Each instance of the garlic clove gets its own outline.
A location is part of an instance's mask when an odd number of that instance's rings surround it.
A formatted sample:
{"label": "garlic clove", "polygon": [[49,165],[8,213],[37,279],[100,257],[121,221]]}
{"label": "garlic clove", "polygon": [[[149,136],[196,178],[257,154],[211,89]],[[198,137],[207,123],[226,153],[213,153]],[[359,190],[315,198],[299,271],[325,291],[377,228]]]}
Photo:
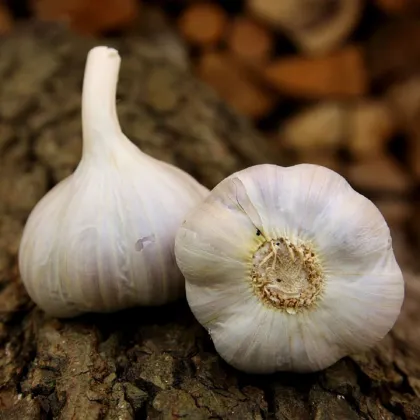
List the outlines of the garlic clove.
{"label": "garlic clove", "polygon": [[[205,286],[207,283],[216,284],[220,282],[234,286],[243,284],[243,278],[249,270],[247,264],[243,262],[243,257],[236,258],[225,253],[221,250],[209,243],[199,242],[196,234],[190,231],[184,231],[180,233],[179,242],[179,252],[183,252],[185,256],[185,264],[183,264],[183,272],[185,276],[188,276],[189,282],[198,286]],[[188,261],[193,261],[198,256],[201,260],[201,271],[196,270],[194,264],[190,265]],[[229,281],[227,283],[224,274],[228,270],[230,274]],[[195,244],[199,243],[199,247],[195,251]]]}
{"label": "garlic clove", "polygon": [[[208,222],[204,225],[201,225],[200,220],[193,220],[191,228],[193,231],[200,230],[206,239],[206,243],[203,243],[202,246],[211,248],[222,256],[239,261],[246,257],[247,251],[243,248],[242,244],[252,242],[256,248],[258,243],[258,238],[254,238],[254,229],[249,229],[252,225],[249,220],[237,206],[229,199],[222,203],[214,202],[210,201],[204,205],[203,210],[206,214]],[[232,222],[230,229],[226,230],[224,226],[219,223],[220,220],[228,220]],[[199,241],[199,238],[194,239]]]}
{"label": "garlic clove", "polygon": [[53,188],[35,207],[27,220],[19,250],[19,267],[22,279],[31,298],[51,316],[69,317],[86,312],[110,312],[138,305],[160,305],[183,296],[185,288],[183,278],[177,266],[174,255],[174,244],[176,231],[190,210],[208,194],[208,190],[179,168],[157,160],[143,153],[122,133],[117,116],[115,100],[120,61],[117,50],[105,47],[95,47],[88,54],[83,85],[82,106],[83,148],[82,158],[74,173]]}
{"label": "garlic clove", "polygon": [[398,317],[404,296],[404,282],[393,252],[389,229],[378,209],[367,199],[353,190],[344,178],[327,168],[307,164],[284,168],[273,165],[260,165],[235,173],[217,185],[206,199],[191,212],[177,234],[175,252],[178,264],[185,277],[188,303],[199,322],[209,330],[217,351],[228,363],[246,372],[268,373],[280,370],[311,371],[326,368],[342,357],[369,348],[387,333]]}
{"label": "garlic clove", "polygon": [[[233,312],[231,318],[220,317],[217,321],[213,322],[209,330],[216,349],[226,362],[238,369],[250,373],[270,373],[274,371],[273,367],[281,361],[282,365],[291,366],[290,355],[290,342],[288,332],[290,325],[286,319],[277,317],[272,313],[266,311],[257,304],[251,296],[239,303],[240,307],[233,306],[230,310],[240,309],[242,317],[235,317]],[[248,361],[252,359],[252,366]],[[237,299],[243,296],[238,294]],[[266,329],[269,324],[270,330]]]}

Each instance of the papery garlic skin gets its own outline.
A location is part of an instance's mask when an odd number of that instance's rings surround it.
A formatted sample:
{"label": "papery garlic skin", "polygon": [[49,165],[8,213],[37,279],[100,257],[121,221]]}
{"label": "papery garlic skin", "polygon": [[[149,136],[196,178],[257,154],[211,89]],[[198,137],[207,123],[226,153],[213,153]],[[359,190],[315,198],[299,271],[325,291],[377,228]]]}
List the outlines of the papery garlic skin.
{"label": "papery garlic skin", "polygon": [[404,281],[393,252],[390,231],[382,215],[373,203],[352,189],[344,178],[331,170],[317,165],[303,164],[285,168],[273,165],[258,165],[233,174],[217,185],[207,198],[188,216],[176,237],[175,253],[178,264],[185,277],[188,302],[196,318],[210,333],[217,351],[226,362],[243,371],[254,373],[269,373],[277,371],[309,372],[324,369],[346,355],[366,350],[385,336],[398,318],[404,295]]}
{"label": "papery garlic skin", "polygon": [[110,312],[138,305],[159,305],[181,297],[184,292],[184,281],[176,264],[173,250],[176,231],[189,211],[208,194],[208,190],[186,173],[173,166],[150,157],[140,151],[122,132],[118,121],[115,100],[120,61],[117,50],[105,47],[96,47],[89,52],[84,79],[82,106],[83,138],[83,156],[75,172],[48,192],[35,207],[27,220],[19,250],[19,267],[22,279],[31,298],[48,314],[60,317],[70,317],[86,312]]}

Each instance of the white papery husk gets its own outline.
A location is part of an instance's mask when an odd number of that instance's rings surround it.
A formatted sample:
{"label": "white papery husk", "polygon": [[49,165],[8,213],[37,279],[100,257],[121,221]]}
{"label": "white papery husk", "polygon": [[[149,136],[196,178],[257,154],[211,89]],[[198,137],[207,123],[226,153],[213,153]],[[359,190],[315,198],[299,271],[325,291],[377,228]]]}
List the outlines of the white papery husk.
{"label": "white papery husk", "polygon": [[[380,212],[373,203],[352,189],[345,179],[329,169],[315,165],[303,164],[285,168],[273,165],[260,165],[235,173],[215,187],[208,198],[191,213],[177,234],[175,252],[178,264],[185,277],[188,302],[196,318],[208,330],[221,357],[238,369],[254,373],[267,373],[284,370],[306,372],[324,369],[346,355],[366,350],[384,337],[394,324],[400,311],[404,295],[404,284],[402,274],[394,256],[389,228]],[[252,256],[264,242],[284,237],[296,244],[303,242],[311,245],[322,267],[323,275],[322,293],[309,308],[299,308],[294,314],[268,305],[257,296],[251,284]]]}
{"label": "white papery husk", "polygon": [[44,196],[31,212],[25,227],[19,250],[19,268],[21,276],[30,297],[48,314],[59,317],[70,317],[86,312],[111,312],[138,305],[161,305],[184,295],[184,281],[174,258],[174,243],[177,230],[190,210],[208,194],[208,190],[179,168],[157,160],[140,151],[123,133],[118,122],[115,100],[120,61],[117,50],[105,47],[96,47],[89,52],[84,79],[82,106],[83,136],[83,156],[74,173],[62,181]]}

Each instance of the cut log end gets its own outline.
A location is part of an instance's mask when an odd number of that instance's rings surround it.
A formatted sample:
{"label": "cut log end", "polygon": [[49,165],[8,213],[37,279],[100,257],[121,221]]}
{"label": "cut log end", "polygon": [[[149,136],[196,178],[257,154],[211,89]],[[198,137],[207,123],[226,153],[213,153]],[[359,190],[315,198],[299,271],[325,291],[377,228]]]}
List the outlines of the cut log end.
{"label": "cut log end", "polygon": [[215,44],[223,38],[228,19],[226,13],[219,5],[212,3],[197,3],[190,6],[184,11],[179,19],[178,24],[180,32],[188,42],[195,45],[204,46]]}
{"label": "cut log end", "polygon": [[62,21],[67,23],[69,27],[81,34],[90,35],[98,35],[106,31],[120,29],[128,27],[137,19],[140,9],[138,0],[119,0],[118,2],[111,0],[91,0],[87,1],[73,0],[32,0],[32,8],[37,18],[41,20],[50,21]]}
{"label": "cut log end", "polygon": [[233,20],[227,36],[227,43],[233,54],[253,65],[263,63],[268,59],[274,47],[274,42],[273,35],[264,27],[253,20],[243,16],[239,16]]}
{"label": "cut log end", "polygon": [[8,8],[4,5],[0,3],[0,35],[4,35],[11,31],[13,27],[14,22],[10,12]]}
{"label": "cut log end", "polygon": [[258,118],[268,113],[273,107],[275,103],[275,97],[268,91],[259,85],[257,81],[240,65],[234,57],[227,53],[219,52],[207,52],[202,55],[198,64],[197,71],[200,78],[208,84],[225,100],[235,109],[239,112],[251,118]]}
{"label": "cut log end", "polygon": [[368,85],[368,78],[364,63],[363,54],[361,49],[355,46],[347,46],[341,50],[326,56],[314,58],[294,57],[277,59],[267,66],[265,73],[265,78],[275,88],[279,91],[287,93],[293,96],[311,98],[354,97],[359,97],[367,93]]}

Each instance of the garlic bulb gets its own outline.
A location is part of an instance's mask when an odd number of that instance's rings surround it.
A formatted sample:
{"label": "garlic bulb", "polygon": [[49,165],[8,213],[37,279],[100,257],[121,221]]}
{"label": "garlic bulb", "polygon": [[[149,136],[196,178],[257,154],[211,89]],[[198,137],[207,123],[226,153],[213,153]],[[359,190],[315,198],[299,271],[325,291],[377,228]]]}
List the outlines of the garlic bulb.
{"label": "garlic bulb", "polygon": [[140,151],[121,131],[116,110],[116,90],[121,58],[116,50],[105,47],[95,47],[88,54],[84,77],[82,102],[83,150],[82,158],[74,173],[59,183],[36,204],[26,223],[19,251],[19,267],[22,279],[31,298],[50,315],[61,317],[70,317],[85,312],[108,312],[137,305],[160,305],[184,294],[184,280],[176,265],[173,248],[176,232],[187,212],[207,195],[208,190],[178,168],[150,157]]}
{"label": "garlic bulb", "polygon": [[272,165],[258,165],[233,174],[216,186],[207,198],[192,212],[177,233],[175,251],[178,264],[185,277],[188,302],[196,318],[209,331],[217,351],[230,365],[247,372],[266,373],[285,370],[305,372],[320,370],[331,365],[343,356],[369,348],[389,331],[398,317],[404,296],[404,285],[402,274],[394,256],[389,229],[383,217],[371,201],[354,191],[342,176],[326,168],[316,165],[302,164],[285,168]]}

